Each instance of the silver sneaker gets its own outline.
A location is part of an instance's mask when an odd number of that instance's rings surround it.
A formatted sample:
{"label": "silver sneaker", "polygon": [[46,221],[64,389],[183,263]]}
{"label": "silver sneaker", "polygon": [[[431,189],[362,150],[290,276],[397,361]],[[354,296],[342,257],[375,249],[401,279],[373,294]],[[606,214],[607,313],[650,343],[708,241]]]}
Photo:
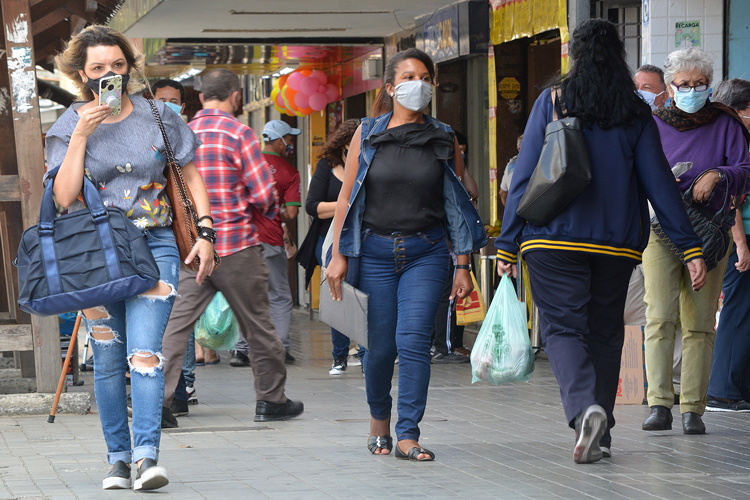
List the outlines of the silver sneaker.
{"label": "silver sneaker", "polygon": [[576,419],[576,442],[574,450],[574,461],[577,463],[592,463],[601,460],[603,454],[599,444],[600,440],[607,428],[607,419],[605,410],[600,405],[592,405],[587,408],[583,414]]}

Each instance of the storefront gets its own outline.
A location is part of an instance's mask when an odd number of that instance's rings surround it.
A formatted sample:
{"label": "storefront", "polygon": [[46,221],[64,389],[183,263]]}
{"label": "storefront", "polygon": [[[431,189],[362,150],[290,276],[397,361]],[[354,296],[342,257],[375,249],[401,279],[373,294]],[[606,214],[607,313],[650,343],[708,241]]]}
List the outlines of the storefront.
{"label": "storefront", "polygon": [[416,47],[428,53],[437,65],[437,84],[433,100],[433,115],[467,138],[468,146],[467,165],[479,188],[479,210],[485,221],[490,217],[490,176],[487,168],[488,148],[487,123],[488,119],[486,62],[489,43],[489,12],[486,2],[466,1],[440,9],[432,14],[416,19]]}
{"label": "storefront", "polygon": [[561,72],[566,72],[568,68],[567,48],[568,44],[567,0],[544,0],[516,2],[512,0],[491,0],[490,40],[492,45],[489,50],[488,67],[490,87],[497,90],[490,93],[489,114],[489,165],[492,182],[491,221],[502,219],[503,207],[497,195],[501,178],[508,160],[517,154],[516,141],[522,133],[533,104],[549,80]]}

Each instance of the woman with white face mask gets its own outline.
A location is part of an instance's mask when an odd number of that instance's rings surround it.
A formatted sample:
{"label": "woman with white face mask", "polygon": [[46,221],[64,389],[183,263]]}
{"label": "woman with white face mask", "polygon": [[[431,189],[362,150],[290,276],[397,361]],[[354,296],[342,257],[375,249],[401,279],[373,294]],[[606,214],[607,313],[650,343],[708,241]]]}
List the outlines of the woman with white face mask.
{"label": "woman with white face mask", "polygon": [[[680,398],[683,433],[688,434],[702,434],[706,432],[702,418],[705,408],[715,334],[714,325],[728,254],[707,275],[705,287],[698,292],[692,290],[687,269],[652,230],[649,243],[643,255],[646,312],[645,343],[645,360],[648,383],[647,399],[652,412],[642,425],[643,430],[658,431],[672,429],[674,394],[672,381],[673,351],[677,321],[682,320],[682,368]],[[727,191],[730,196],[740,196],[750,188],[750,161],[748,157],[747,132],[735,111],[728,107],[708,100],[713,73],[712,63],[707,53],[698,49],[679,49],[669,55],[665,65],[665,79],[672,102],[671,106],[659,110],[654,114],[665,155],[671,167],[680,162],[692,162],[692,167],[677,178],[680,192],[692,191],[693,203],[702,205],[711,214],[721,211]],[[728,213],[732,208],[728,202],[723,210]]]}
{"label": "woman with white face mask", "polygon": [[335,210],[332,255],[326,273],[331,295],[337,300],[341,298],[341,280],[346,281],[369,294],[369,349],[362,360],[371,419],[368,448],[372,454],[387,455],[394,449],[390,429],[392,403],[390,394],[395,358],[400,358],[396,457],[418,461],[434,460],[434,453],[419,446],[419,423],[424,415],[430,372],[431,331],[444,286],[449,277],[449,239],[457,258],[456,273],[450,299],[466,297],[473,288],[469,271],[470,254],[486,244],[486,235],[480,217],[461,183],[463,165],[458,144],[450,127],[423,113],[431,100],[436,69],[429,56],[416,48],[393,55],[386,66],[383,86],[376,100],[371,118],[365,118],[353,137],[347,157],[343,184]]}

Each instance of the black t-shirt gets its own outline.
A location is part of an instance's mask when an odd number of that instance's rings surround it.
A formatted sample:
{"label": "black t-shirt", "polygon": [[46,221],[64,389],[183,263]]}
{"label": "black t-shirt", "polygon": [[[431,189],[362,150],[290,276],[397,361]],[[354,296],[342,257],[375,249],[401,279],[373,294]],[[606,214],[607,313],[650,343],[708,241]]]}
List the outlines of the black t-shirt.
{"label": "black t-shirt", "polygon": [[376,151],[365,179],[366,196],[363,223],[377,232],[388,233],[398,232],[413,233],[425,230],[443,221],[445,217],[443,187],[445,172],[440,160],[452,157],[455,152],[453,135],[429,124],[419,123],[410,123],[388,129],[373,135],[369,143]]}
{"label": "black t-shirt", "polygon": [[[322,202],[326,202],[337,201],[339,193],[343,184],[332,172],[333,167],[328,159],[323,158],[319,160],[309,186],[305,207],[307,213],[317,219],[319,219],[317,211],[318,205]],[[320,235],[325,236],[334,218],[320,219]]]}

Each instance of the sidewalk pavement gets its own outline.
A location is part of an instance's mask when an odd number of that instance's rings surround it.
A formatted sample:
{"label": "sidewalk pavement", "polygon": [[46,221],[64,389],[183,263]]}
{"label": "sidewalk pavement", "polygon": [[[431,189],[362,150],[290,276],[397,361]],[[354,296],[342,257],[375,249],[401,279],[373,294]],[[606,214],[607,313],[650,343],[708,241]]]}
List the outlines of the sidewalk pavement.
{"label": "sidewalk pavement", "polygon": [[[565,424],[558,388],[547,361],[538,360],[532,381],[501,386],[471,385],[470,365],[433,365],[427,410],[423,422],[421,444],[436,453],[436,462],[418,463],[397,460],[392,456],[373,456],[367,451],[368,417],[361,367],[351,366],[343,376],[328,376],[331,348],[328,327],[295,310],[292,337],[296,365],[288,365],[287,396],[305,402],[305,413],[295,420],[258,424],[253,422],[255,404],[251,368],[230,368],[228,354],[223,352],[221,364],[197,368],[198,405],[190,407],[190,416],[179,418],[180,428],[162,433],[160,463],[170,471],[170,484],[157,492],[101,491],[101,481],[108,471],[105,446],[96,411],[88,416],[58,415],[55,424],[48,424],[45,417],[0,417],[0,444],[6,451],[0,454],[0,499],[114,499],[147,498],[154,494],[164,499],[396,499],[491,498],[496,499],[599,498],[608,499],[747,498],[750,494],[750,414],[706,413],[707,436],[683,436],[677,408],[673,431],[648,433],[639,429],[649,410],[644,406],[620,406],[615,413],[619,423],[613,431],[613,457],[591,465],[575,465],[572,459],[573,433]],[[82,390],[93,391],[93,374],[84,372]]]}

